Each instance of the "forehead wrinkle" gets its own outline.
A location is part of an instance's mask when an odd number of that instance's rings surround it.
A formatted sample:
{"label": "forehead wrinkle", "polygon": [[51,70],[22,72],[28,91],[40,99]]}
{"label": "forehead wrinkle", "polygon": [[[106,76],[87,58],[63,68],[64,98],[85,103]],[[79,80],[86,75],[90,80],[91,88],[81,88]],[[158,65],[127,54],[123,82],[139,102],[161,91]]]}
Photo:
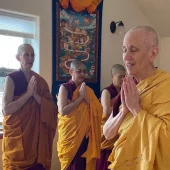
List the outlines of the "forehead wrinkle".
{"label": "forehead wrinkle", "polygon": [[23,44],[18,47],[17,55],[20,55],[25,52],[33,53],[34,55],[34,50],[30,44]]}
{"label": "forehead wrinkle", "polygon": [[76,65],[72,65],[71,69],[85,69],[86,68],[83,64],[80,64]]}
{"label": "forehead wrinkle", "polygon": [[[143,45],[148,49],[154,46],[157,46],[158,45],[157,34],[153,32],[144,30],[145,29],[133,29],[129,31],[128,31],[125,36],[123,42],[123,44],[127,42],[126,41],[130,40],[128,39],[135,41],[137,36],[141,43],[141,40],[143,40],[142,42],[144,43],[139,44],[142,46]],[[134,39],[134,35],[136,35],[135,37]]]}

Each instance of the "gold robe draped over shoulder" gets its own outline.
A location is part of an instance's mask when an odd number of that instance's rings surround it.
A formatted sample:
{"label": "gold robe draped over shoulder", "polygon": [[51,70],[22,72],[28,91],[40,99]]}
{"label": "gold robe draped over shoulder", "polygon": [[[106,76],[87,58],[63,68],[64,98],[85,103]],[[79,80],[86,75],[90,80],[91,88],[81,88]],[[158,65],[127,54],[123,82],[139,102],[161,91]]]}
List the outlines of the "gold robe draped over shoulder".
{"label": "gold robe draped over shoulder", "polygon": [[[78,150],[82,141],[84,137],[89,138],[89,140],[87,150],[87,151],[81,156],[86,158],[86,170],[95,170],[96,157],[97,158],[99,158],[100,154],[100,145],[101,133],[100,128],[102,113],[102,107],[99,101],[96,97],[92,89],[91,89],[87,86],[86,90],[87,96],[90,102],[89,106],[84,100],[80,103],[78,107],[73,110],[70,114],[63,116],[59,113],[58,116],[58,141],[57,146],[59,159],[61,164],[61,170],[65,170],[70,164]],[[79,88],[78,88],[74,91],[72,100],[74,100],[78,97],[79,93]]]}
{"label": "gold robe draped over shoulder", "polygon": [[140,95],[140,103],[142,110],[138,114],[136,118],[133,117],[131,113],[127,114],[120,127],[118,132],[120,136],[116,142],[109,158],[111,162],[110,169],[115,170],[170,170],[170,74],[167,73],[157,68],[154,75],[145,79],[136,86],[138,90]]}

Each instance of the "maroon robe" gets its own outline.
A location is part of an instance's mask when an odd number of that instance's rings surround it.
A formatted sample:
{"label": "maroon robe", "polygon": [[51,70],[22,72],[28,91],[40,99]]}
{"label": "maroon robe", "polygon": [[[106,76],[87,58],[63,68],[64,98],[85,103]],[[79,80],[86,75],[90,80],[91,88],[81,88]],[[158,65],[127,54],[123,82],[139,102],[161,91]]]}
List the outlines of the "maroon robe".
{"label": "maroon robe", "polygon": [[19,96],[27,91],[28,81],[27,81],[25,76],[22,70],[20,69],[16,71],[9,74],[8,75],[13,81],[15,86],[14,91],[14,96]]}
{"label": "maroon robe", "polygon": [[[7,75],[8,76],[13,80],[15,86],[14,91],[14,97],[20,96],[27,91],[28,83],[28,81],[27,81],[25,76],[22,70],[20,69]],[[43,165],[39,163],[34,163],[36,164],[31,167],[26,169],[27,170],[46,170],[43,166]],[[52,151],[52,148],[51,149]]]}
{"label": "maroon robe", "polygon": [[117,96],[113,106],[113,114],[112,112],[113,116],[114,117],[118,114],[120,105],[121,105],[121,97],[120,92]]}
{"label": "maroon robe", "polygon": [[[110,155],[112,150],[108,150],[104,149],[106,150],[101,150],[100,155],[100,159],[97,160],[96,166],[96,170],[108,170],[108,167],[110,164],[108,160],[109,155]],[[105,89],[109,91],[111,98],[110,96],[110,100],[111,100],[118,95],[118,91],[117,90],[113,84],[111,84],[111,85],[105,88]]]}
{"label": "maroon robe", "polygon": [[[71,163],[66,170],[86,170],[86,159],[81,157],[83,154],[87,149],[88,144],[88,140],[85,136],[76,154]],[[71,102],[73,95],[73,94],[77,87],[76,87],[75,83],[71,80],[69,82],[62,84],[67,90],[68,92],[68,98]]]}
{"label": "maroon robe", "polygon": [[104,91],[105,89],[109,91],[111,98],[109,99],[112,99],[118,95],[118,92],[116,88],[112,83],[111,85],[105,88]]}
{"label": "maroon robe", "polygon": [[75,83],[71,80],[69,82],[61,84],[62,85],[67,89],[68,93],[68,98],[71,102],[73,95],[73,94],[77,87],[76,87]]}
{"label": "maroon robe", "polygon": [[38,164],[32,167],[27,169],[28,170],[45,170],[45,168],[40,164]]}
{"label": "maroon robe", "polygon": [[[115,117],[119,112],[119,108],[121,104],[121,97],[120,92],[117,96],[113,106],[113,117]],[[133,77],[133,79],[136,85],[138,84],[137,80]]]}

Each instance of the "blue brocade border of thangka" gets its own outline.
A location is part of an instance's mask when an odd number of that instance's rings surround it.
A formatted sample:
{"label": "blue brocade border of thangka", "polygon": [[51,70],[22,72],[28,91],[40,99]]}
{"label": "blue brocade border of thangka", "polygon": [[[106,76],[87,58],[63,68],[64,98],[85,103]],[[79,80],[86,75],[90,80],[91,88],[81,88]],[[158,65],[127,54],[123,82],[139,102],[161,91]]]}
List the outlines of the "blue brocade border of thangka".
{"label": "blue brocade border of thangka", "polygon": [[[75,12],[70,8],[66,10],[62,8],[58,0],[53,0],[52,3],[52,52],[53,58],[52,63],[52,74],[53,72],[52,81],[52,92],[54,100],[56,101],[56,94],[58,93],[58,89],[59,85],[69,80],[70,78],[68,71],[69,63],[75,57],[73,51],[84,51],[90,55],[87,61],[87,55],[76,55],[76,59],[80,60],[84,62],[87,68],[88,73],[86,81],[88,86],[92,88],[97,96],[98,98],[100,95],[100,84],[101,62],[101,42],[102,20],[102,13],[103,1],[99,4],[96,10],[93,15],[89,14],[85,11],[78,13]],[[85,25],[80,27],[81,21],[81,18],[78,23],[80,29],[75,30],[72,25],[69,27],[67,22],[67,18],[63,20],[63,13],[67,17],[67,13],[75,15],[77,14],[78,17],[87,16],[87,18],[84,22],[92,21],[92,16],[96,15],[96,24],[95,35],[89,36],[91,40],[95,39],[95,43],[90,43],[91,46],[87,48],[83,46],[87,39],[87,36],[81,36],[73,37],[74,33],[80,31],[86,35],[86,33],[83,29]],[[69,45],[71,41],[77,43],[77,47]],[[77,20],[73,22],[77,25]],[[64,36],[68,38],[63,39]],[[70,36],[69,33],[73,33]],[[62,34],[67,34],[66,36]],[[90,49],[94,48],[94,50]],[[62,15],[61,13],[62,10]],[[79,54],[81,53],[76,53]]]}

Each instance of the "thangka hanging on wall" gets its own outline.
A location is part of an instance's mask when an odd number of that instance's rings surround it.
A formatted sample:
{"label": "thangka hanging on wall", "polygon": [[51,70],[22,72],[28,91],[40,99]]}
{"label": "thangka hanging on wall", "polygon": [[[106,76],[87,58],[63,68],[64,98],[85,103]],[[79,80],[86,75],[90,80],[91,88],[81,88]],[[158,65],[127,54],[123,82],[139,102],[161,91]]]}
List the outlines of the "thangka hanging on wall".
{"label": "thangka hanging on wall", "polygon": [[97,81],[98,61],[98,10],[94,13],[90,14],[86,12],[82,12],[78,13],[73,11],[73,10],[68,9],[64,9],[59,5],[61,4],[57,3],[57,8],[56,13],[57,11],[56,40],[56,80],[59,81],[66,81],[70,79],[69,71],[70,63],[75,59],[82,61],[86,66],[87,70],[86,76],[87,78],[86,82],[95,82]]}

